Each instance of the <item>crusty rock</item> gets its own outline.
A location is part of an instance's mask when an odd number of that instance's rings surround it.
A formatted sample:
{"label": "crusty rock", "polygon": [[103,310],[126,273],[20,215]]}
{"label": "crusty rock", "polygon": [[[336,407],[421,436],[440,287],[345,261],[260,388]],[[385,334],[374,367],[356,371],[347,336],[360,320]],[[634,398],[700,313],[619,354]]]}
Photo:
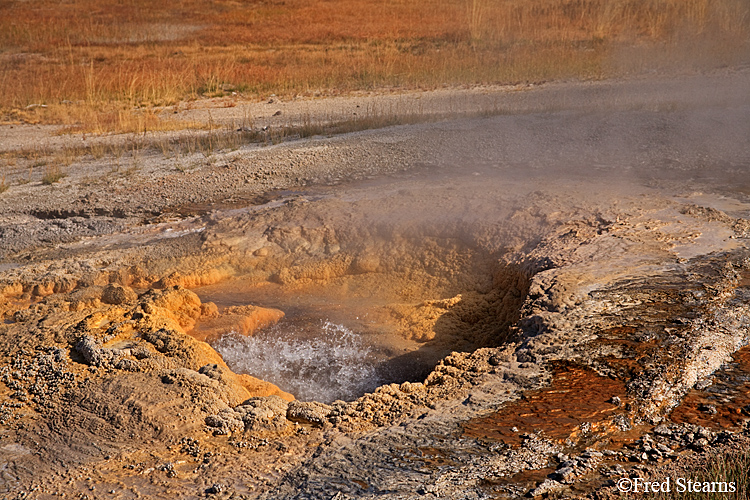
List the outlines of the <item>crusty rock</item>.
{"label": "crusty rock", "polygon": [[130,288],[115,284],[107,285],[102,292],[101,301],[107,304],[119,305],[137,300],[137,294]]}
{"label": "crusty rock", "polygon": [[213,428],[215,434],[220,435],[227,435],[236,432],[244,431],[245,425],[240,415],[231,408],[222,410],[217,414],[207,416],[205,420],[206,425]]}
{"label": "crusty rock", "polygon": [[205,302],[201,304],[201,318],[213,318],[218,317],[219,313],[218,308],[216,304],[212,302]]}
{"label": "crusty rock", "polygon": [[331,411],[331,406],[317,402],[308,402],[294,401],[289,404],[287,411],[287,417],[290,421],[309,424],[318,427],[325,427],[328,423],[327,417]]}
{"label": "crusty rock", "polygon": [[206,417],[205,421],[206,425],[212,428],[215,434],[223,435],[249,430],[270,430],[279,431],[289,426],[289,422],[286,417],[288,402],[277,396],[250,398],[237,407],[224,409],[213,415]]}
{"label": "crusty rock", "polygon": [[[109,368],[120,368],[120,365],[124,358],[123,353],[117,349],[113,349],[103,348],[100,342],[90,336],[86,335],[76,343],[75,348],[83,357],[86,362],[93,366]],[[137,362],[132,363],[124,363],[122,367],[130,371],[138,371]]]}
{"label": "crusty rock", "polygon": [[288,409],[289,402],[278,396],[272,395],[272,396],[260,398],[252,398],[246,401],[240,406],[234,409],[241,417],[245,424],[245,428],[249,430],[260,430],[264,429],[275,430],[279,430],[288,426],[289,422],[286,416]]}
{"label": "crusty rock", "polygon": [[536,497],[551,493],[551,492],[559,490],[566,486],[557,481],[547,478],[535,488],[528,493],[528,496],[532,497]]}
{"label": "crusty rock", "polygon": [[202,312],[200,298],[192,291],[179,287],[175,287],[164,291],[152,291],[141,298],[141,306],[144,312],[164,317],[176,322],[183,330],[188,331],[194,328],[196,320],[201,316]]}

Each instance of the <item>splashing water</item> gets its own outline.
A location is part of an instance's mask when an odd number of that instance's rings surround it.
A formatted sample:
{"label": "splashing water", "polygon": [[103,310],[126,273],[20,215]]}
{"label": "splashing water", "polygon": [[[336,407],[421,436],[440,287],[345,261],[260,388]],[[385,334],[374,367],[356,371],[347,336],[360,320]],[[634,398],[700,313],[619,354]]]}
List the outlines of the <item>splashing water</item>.
{"label": "splashing water", "polygon": [[311,325],[279,325],[251,337],[232,335],[225,336],[214,346],[231,368],[238,373],[246,373],[270,382],[291,393],[299,400],[330,402],[337,400],[353,400],[365,393],[373,391],[381,382],[376,370],[376,360],[370,347],[365,344],[360,337],[344,326],[326,321]]}

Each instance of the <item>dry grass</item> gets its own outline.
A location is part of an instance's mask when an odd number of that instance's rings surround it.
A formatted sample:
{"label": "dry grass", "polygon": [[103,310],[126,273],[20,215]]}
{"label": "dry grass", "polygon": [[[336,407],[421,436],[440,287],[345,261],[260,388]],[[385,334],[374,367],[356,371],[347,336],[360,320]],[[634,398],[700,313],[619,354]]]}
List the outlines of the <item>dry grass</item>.
{"label": "dry grass", "polygon": [[[713,485],[714,492],[703,492],[687,491],[686,483],[681,487],[673,483],[669,493],[646,495],[638,495],[642,497],[664,500],[674,499],[678,500],[715,500],[727,498],[738,500],[747,500],[750,496],[750,451],[742,449],[708,455],[700,466],[678,476],[701,483],[701,489],[705,483],[726,483],[722,485],[718,484]],[[729,482],[734,484],[733,488],[728,487]]]}
{"label": "dry grass", "polygon": [[41,180],[42,184],[47,185],[51,185],[59,181],[67,175],[61,170],[61,168],[57,165],[52,165],[47,168]]}
{"label": "dry grass", "polygon": [[[152,110],[188,99],[238,94],[252,98],[274,93],[281,95],[331,93],[388,87],[432,88],[445,84],[509,83],[574,77],[595,78],[638,69],[658,54],[668,61],[691,59],[698,53],[713,65],[732,64],[747,56],[750,27],[750,7],[747,0],[255,0],[246,2],[186,0],[177,4],[163,2],[79,0],[0,1],[0,115],[11,121],[70,124],[71,130],[91,132],[160,130],[165,125]],[[685,39],[694,44],[685,50]],[[168,125],[186,128],[191,124]]]}

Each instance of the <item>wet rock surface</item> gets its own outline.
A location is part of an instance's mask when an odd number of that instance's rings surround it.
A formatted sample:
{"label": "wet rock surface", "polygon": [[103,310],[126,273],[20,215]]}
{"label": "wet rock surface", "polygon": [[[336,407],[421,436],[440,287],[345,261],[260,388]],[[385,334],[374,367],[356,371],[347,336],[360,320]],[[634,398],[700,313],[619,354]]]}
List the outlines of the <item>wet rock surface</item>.
{"label": "wet rock surface", "polygon": [[[745,440],[750,283],[746,186],[739,181],[750,157],[746,144],[748,106],[743,97],[683,103],[678,111],[622,110],[557,112],[445,122],[226,154],[227,167],[212,165],[181,178],[175,173],[140,177],[130,185],[73,200],[70,185],[49,199],[38,200],[20,188],[3,193],[2,265],[0,272],[0,492],[8,498],[44,498],[61,494],[81,498],[423,498],[608,497],[617,477],[651,474]],[[215,340],[234,331],[248,336],[301,311],[346,323],[385,354],[378,368],[398,380],[347,401],[298,401],[282,387],[232,369],[215,350]],[[727,132],[717,146],[700,139],[709,127]],[[730,76],[746,87],[746,71]]]}

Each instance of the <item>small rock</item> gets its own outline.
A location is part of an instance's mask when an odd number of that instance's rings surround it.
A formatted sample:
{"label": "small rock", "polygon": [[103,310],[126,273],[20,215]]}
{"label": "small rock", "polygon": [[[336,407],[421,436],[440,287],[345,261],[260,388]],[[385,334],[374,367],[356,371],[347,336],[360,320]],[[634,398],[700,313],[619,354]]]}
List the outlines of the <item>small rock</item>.
{"label": "small rock", "polygon": [[565,486],[559,482],[549,478],[546,479],[535,488],[533,490],[529,491],[528,496],[534,497],[541,496],[560,489],[564,488]]}
{"label": "small rock", "polygon": [[559,469],[550,475],[550,478],[563,483],[572,481],[575,477],[575,470],[571,467],[564,467]]}
{"label": "small rock", "polygon": [[710,440],[713,439],[714,435],[712,431],[710,429],[703,427],[699,426],[696,431],[696,436]]}
{"label": "small rock", "polygon": [[673,451],[671,448],[663,444],[658,444],[657,447],[660,452],[667,454],[671,454]]}
{"label": "small rock", "polygon": [[700,404],[698,408],[700,412],[701,411],[708,414],[713,415],[717,414],[717,411],[716,406],[709,404]]}
{"label": "small rock", "polygon": [[407,394],[413,393],[424,389],[423,383],[416,382],[418,383],[407,382],[402,383],[398,388],[403,392]]}
{"label": "small rock", "polygon": [[225,485],[218,483],[216,483],[211,486],[205,490],[205,494],[212,495],[221,493],[226,487]]}
{"label": "small rock", "polygon": [[706,379],[699,382],[694,387],[698,390],[704,390],[709,387],[713,384],[713,381],[709,379]]}
{"label": "small rock", "polygon": [[102,293],[101,301],[107,304],[118,305],[137,300],[138,296],[131,288],[115,284],[110,284],[105,287]]}
{"label": "small rock", "polygon": [[331,410],[331,406],[317,402],[309,402],[293,401],[288,405],[287,414],[287,419],[293,422],[307,423],[319,427],[324,427],[327,422],[327,418]]}
{"label": "small rock", "polygon": [[701,451],[707,449],[710,445],[709,441],[707,439],[703,438],[699,438],[691,443],[691,447],[699,451]]}
{"label": "small rock", "polygon": [[632,429],[632,425],[629,417],[625,415],[621,414],[615,416],[612,421],[614,425],[616,425],[622,432]]}
{"label": "small rock", "polygon": [[672,432],[667,425],[663,424],[661,424],[654,428],[654,433],[661,436],[671,436]]}

